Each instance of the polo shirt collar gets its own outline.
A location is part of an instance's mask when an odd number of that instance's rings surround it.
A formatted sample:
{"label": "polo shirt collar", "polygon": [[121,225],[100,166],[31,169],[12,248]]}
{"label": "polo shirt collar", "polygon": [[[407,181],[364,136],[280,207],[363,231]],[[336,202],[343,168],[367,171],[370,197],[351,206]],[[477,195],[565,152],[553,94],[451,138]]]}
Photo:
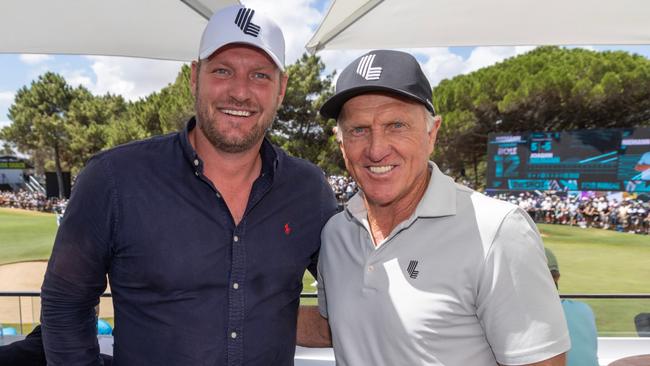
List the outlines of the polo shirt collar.
{"label": "polo shirt collar", "polygon": [[[429,167],[431,174],[431,178],[424,194],[417,206],[413,215],[404,222],[408,225],[418,217],[438,217],[456,215],[456,188],[455,183],[452,178],[442,173],[434,162],[429,161]],[[367,211],[363,197],[363,193],[360,189],[348,202],[346,209],[347,214],[366,226],[367,220]]]}
{"label": "polo shirt collar", "polygon": [[434,162],[429,161],[429,167],[431,171],[431,178],[426,191],[415,210],[415,217],[438,217],[456,215],[456,185],[452,178],[442,173]]}

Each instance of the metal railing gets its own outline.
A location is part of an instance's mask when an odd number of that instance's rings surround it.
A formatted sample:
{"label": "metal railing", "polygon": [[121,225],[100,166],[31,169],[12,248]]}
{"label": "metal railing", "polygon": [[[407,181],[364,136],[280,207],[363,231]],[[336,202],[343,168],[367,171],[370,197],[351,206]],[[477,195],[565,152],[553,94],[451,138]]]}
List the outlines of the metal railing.
{"label": "metal railing", "polygon": [[[604,299],[608,300],[633,299],[639,299],[650,300],[650,293],[637,293],[615,294],[579,294],[560,294],[560,298],[565,299],[589,299],[593,300]],[[0,301],[4,298],[14,297],[18,298],[19,318],[19,322],[20,334],[23,334],[23,305],[22,307],[23,298],[32,298],[31,307],[32,314],[34,311],[34,306],[33,297],[40,297],[40,292],[32,291],[10,291],[8,292],[0,292]],[[301,293],[301,299],[312,299],[317,298],[317,293]],[[105,293],[100,296],[106,298],[112,298],[112,293]]]}

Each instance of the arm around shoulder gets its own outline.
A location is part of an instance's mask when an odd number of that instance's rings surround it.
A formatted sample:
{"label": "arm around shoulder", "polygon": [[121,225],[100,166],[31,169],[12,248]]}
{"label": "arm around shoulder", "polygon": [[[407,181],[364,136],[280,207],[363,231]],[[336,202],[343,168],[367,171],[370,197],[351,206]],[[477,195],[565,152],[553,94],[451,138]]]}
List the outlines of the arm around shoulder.
{"label": "arm around shoulder", "polygon": [[298,315],[297,330],[297,345],[305,347],[332,347],[331,335],[328,321],[320,313],[317,306],[300,306]]}

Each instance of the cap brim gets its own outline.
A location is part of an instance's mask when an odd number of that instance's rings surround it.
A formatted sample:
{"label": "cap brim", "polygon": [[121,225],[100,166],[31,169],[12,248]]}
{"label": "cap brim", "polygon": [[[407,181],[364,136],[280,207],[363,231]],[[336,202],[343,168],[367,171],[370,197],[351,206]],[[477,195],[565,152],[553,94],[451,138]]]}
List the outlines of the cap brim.
{"label": "cap brim", "polygon": [[229,45],[240,44],[249,46],[257,48],[265,52],[274,62],[279,69],[284,72],[285,70],[284,66],[275,54],[268,48],[255,43],[239,40],[227,42],[217,46],[211,51],[205,50],[199,55],[199,59],[202,60],[207,59],[222,48]]}
{"label": "cap brim", "polygon": [[355,87],[347,89],[330,97],[321,107],[319,111],[323,117],[337,119],[344,104],[350,99],[359,95],[371,92],[385,92],[402,96],[424,105],[432,114],[434,113],[427,103],[413,94],[401,90],[397,90],[393,88],[377,85],[365,85],[363,86]]}

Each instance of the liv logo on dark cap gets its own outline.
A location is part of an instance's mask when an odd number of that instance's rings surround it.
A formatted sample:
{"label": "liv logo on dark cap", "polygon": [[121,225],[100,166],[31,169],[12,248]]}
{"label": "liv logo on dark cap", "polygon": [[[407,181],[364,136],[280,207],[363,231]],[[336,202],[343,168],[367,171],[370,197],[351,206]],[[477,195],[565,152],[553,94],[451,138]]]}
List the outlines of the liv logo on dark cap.
{"label": "liv logo on dark cap", "polygon": [[347,66],[341,73],[336,84],[335,94],[328,99],[320,108],[320,114],[325,117],[337,119],[344,104],[350,99],[358,95],[375,92],[391,93],[401,97],[407,98],[424,105],[430,114],[435,115],[435,111],[432,102],[432,89],[429,82],[417,60],[413,55],[404,52],[391,50],[373,50],[359,57]]}
{"label": "liv logo on dark cap", "polygon": [[382,67],[373,67],[373,62],[375,58],[375,54],[369,54],[362,57],[359,62],[357,68],[356,72],[367,80],[379,80],[382,71]]}
{"label": "liv logo on dark cap", "polygon": [[240,8],[235,19],[235,24],[246,34],[255,37],[257,37],[260,31],[260,26],[256,25],[257,24],[252,23],[252,19],[255,12],[254,9]]}

